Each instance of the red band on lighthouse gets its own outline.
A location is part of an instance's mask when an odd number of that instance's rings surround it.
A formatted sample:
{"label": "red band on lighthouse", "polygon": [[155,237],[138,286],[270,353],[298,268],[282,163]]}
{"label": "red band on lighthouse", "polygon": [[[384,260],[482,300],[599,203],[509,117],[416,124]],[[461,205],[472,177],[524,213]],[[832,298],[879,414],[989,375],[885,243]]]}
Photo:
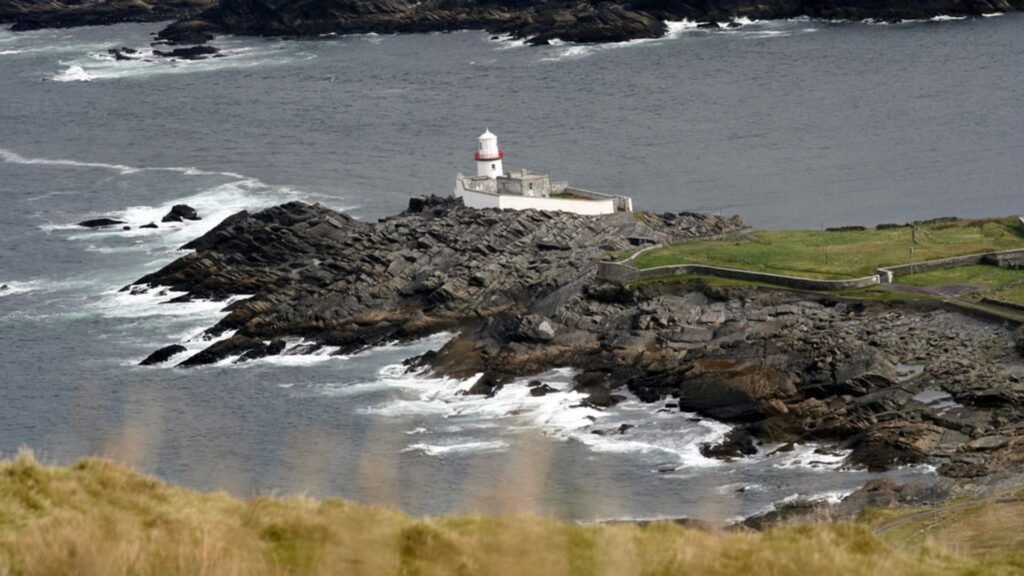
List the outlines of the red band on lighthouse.
{"label": "red band on lighthouse", "polygon": [[503,150],[498,150],[496,155],[492,154],[488,154],[481,152],[476,152],[474,156],[476,161],[489,161],[501,159],[505,156]]}

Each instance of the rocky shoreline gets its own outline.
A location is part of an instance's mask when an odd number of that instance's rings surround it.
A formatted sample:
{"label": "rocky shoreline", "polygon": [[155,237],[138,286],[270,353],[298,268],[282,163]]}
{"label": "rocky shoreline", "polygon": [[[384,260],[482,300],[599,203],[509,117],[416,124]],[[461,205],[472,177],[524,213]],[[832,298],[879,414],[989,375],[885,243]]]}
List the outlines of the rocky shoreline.
{"label": "rocky shoreline", "polygon": [[[289,348],[286,353],[307,353],[328,345],[344,354],[392,341],[406,341],[442,331],[459,332],[443,349],[410,361],[411,367],[463,378],[483,373],[469,393],[490,394],[507,382],[562,366],[577,369],[573,389],[588,394],[588,403],[600,409],[620,401],[624,390],[664,409],[696,413],[735,425],[723,445],[702,447],[705,456],[735,460],[758,451],[760,445],[819,442],[850,450],[847,464],[880,471],[907,464],[927,464],[962,486],[1024,472],[1024,376],[1023,339],[1015,328],[965,317],[934,305],[860,301],[819,294],[707,283],[699,279],[626,288],[594,280],[599,259],[653,242],[669,242],[734,232],[743,228],[742,219],[695,214],[623,214],[594,218],[568,214],[467,209],[451,198],[413,198],[407,212],[370,224],[315,204],[290,203],[254,214],[238,213],[183,248],[194,251],[125,289],[167,287],[188,293],[179,299],[254,295],[231,305],[229,314],[206,334],[216,341],[199,353],[182,358],[183,349],[163,349],[145,363],[173,362],[189,367],[231,359],[243,361],[285,352],[285,338],[303,339],[305,348]],[[557,393],[537,382],[538,393]]]}
{"label": "rocky shoreline", "polygon": [[851,0],[777,0],[754,2],[680,2],[656,0],[564,2],[433,0],[422,1],[404,0],[221,0],[218,5],[194,18],[182,20],[160,31],[160,38],[175,43],[193,43],[205,41],[217,34],[280,36],[316,36],[328,34],[380,33],[414,33],[477,29],[524,39],[533,44],[546,44],[555,39],[579,43],[615,42],[663,36],[667,32],[666,21],[690,20],[707,26],[726,25],[739,19],[785,19],[803,17],[827,20],[875,20],[886,21],[921,20],[941,16],[973,16],[1022,10],[1024,0],[932,0],[924,2],[905,0],[873,1]]}
{"label": "rocky shoreline", "polygon": [[216,0],[86,0],[82,1],[66,0],[8,0],[0,3],[0,23],[12,23],[11,30],[24,31],[37,29],[103,25],[127,22],[158,22],[191,18],[216,5]]}
{"label": "rocky shoreline", "polygon": [[666,21],[689,20],[710,27],[734,25],[738,19],[765,20],[799,18],[853,21],[869,20],[891,22],[928,19],[941,16],[970,17],[1024,10],[1024,0],[930,0],[923,3],[909,0],[868,1],[858,0],[773,0],[765,2],[677,2],[661,0],[631,0],[570,2],[433,0],[159,0],[125,1],[13,0],[0,5],[0,23],[12,23],[14,30],[176,20],[158,33],[159,43],[199,45],[221,34],[297,37],[367,33],[418,33],[478,29],[524,39],[533,44],[546,44],[554,40],[584,43],[617,42],[663,36],[667,31]]}

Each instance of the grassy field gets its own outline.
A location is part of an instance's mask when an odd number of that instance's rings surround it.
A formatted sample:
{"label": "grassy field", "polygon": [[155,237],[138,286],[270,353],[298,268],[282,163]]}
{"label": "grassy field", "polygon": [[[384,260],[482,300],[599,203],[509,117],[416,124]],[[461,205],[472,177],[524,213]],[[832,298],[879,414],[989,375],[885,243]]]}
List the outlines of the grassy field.
{"label": "grassy field", "polygon": [[932,271],[910,275],[902,276],[897,280],[902,284],[920,286],[969,285],[978,287],[977,297],[984,296],[1017,303],[1024,305],[1024,271],[1004,269],[988,265],[975,265],[949,269]]}
{"label": "grassy field", "polygon": [[[938,507],[938,513],[914,519],[908,523],[894,526],[883,533],[883,539],[900,547],[931,545],[947,550],[991,559],[997,562],[1024,567],[1024,490],[995,501],[965,501],[963,507]],[[869,511],[862,515],[862,521],[868,525],[879,526],[905,516],[912,515],[919,510],[880,509]]]}
{"label": "grassy field", "polygon": [[[0,462],[0,575],[255,575],[302,574],[411,575],[454,574],[477,575],[732,575],[883,574],[887,576],[965,574],[1024,574],[1019,538],[1009,538],[1003,533],[1024,534],[1024,514],[1008,512],[985,523],[975,520],[969,525],[973,538],[958,538],[952,524],[934,540],[913,537],[884,539],[874,535],[869,523],[795,525],[758,533],[724,533],[686,529],[667,522],[646,525],[575,525],[537,517],[469,517],[413,518],[396,511],[335,500],[257,498],[243,501],[221,493],[199,493],[161,483],[108,461],[89,459],[67,468],[42,466],[24,453],[11,461]],[[999,526],[998,540],[986,538],[988,526]],[[957,553],[938,543],[948,541]]]}
{"label": "grassy field", "polygon": [[[871,274],[880,266],[909,263],[912,232],[909,227],[881,230],[847,231],[757,231],[742,239],[686,242],[646,252],[638,257],[635,264],[640,268],[687,263],[705,264],[816,278],[834,279],[858,277]],[[989,251],[1024,248],[1024,237],[1015,218],[968,221],[964,220],[916,227],[914,261],[921,261]]]}

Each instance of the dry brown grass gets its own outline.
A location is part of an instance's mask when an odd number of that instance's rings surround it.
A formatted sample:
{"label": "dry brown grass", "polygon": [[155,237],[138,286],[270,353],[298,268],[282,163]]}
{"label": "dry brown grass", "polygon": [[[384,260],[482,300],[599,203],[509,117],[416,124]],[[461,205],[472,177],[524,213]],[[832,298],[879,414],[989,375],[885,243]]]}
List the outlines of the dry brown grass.
{"label": "dry brown grass", "polygon": [[783,527],[763,533],[718,533],[686,529],[667,522],[648,525],[573,525],[536,517],[477,517],[414,518],[390,509],[360,505],[335,499],[321,501],[305,498],[239,500],[223,493],[199,493],[165,484],[106,460],[89,459],[67,468],[42,466],[28,452],[0,464],[0,575],[168,575],[401,574],[586,575],[755,574],[778,575],[858,574],[911,575],[1014,573],[1013,564],[986,564],[986,560],[957,556],[930,545],[893,546],[874,536],[866,525],[823,524]]}

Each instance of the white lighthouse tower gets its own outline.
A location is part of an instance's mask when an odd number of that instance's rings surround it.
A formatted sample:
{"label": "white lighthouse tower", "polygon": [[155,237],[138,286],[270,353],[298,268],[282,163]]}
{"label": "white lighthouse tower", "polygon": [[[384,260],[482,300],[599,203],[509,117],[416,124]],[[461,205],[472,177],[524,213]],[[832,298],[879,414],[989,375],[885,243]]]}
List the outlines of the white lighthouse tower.
{"label": "white lighthouse tower", "polygon": [[487,129],[479,138],[479,148],[475,154],[475,158],[477,162],[477,172],[478,176],[484,176],[494,179],[503,174],[502,159],[504,155],[502,150],[498,148],[496,136]]}

